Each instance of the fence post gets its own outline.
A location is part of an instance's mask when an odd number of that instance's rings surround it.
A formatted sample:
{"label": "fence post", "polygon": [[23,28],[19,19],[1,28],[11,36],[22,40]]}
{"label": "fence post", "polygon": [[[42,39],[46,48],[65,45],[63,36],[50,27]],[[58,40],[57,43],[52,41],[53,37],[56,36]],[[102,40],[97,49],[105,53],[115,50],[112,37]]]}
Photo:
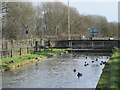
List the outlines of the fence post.
{"label": "fence post", "polygon": [[20,57],[21,55],[21,47],[20,49]]}
{"label": "fence post", "polygon": [[11,57],[13,57],[13,53],[11,48]]}
{"label": "fence post", "polygon": [[0,57],[2,60],[2,50],[0,51],[0,55],[1,57]]}
{"label": "fence post", "polygon": [[35,44],[35,52],[38,52],[38,41],[36,41]]}

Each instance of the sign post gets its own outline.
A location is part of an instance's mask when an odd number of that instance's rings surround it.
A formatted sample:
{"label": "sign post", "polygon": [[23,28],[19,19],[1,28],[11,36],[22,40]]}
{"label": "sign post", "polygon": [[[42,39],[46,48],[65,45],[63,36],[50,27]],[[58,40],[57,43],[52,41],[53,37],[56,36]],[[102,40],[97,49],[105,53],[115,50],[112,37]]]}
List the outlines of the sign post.
{"label": "sign post", "polygon": [[29,31],[27,30],[25,32],[27,36],[29,33]]}
{"label": "sign post", "polygon": [[28,38],[29,31],[27,29],[25,32],[27,36],[27,40]]}

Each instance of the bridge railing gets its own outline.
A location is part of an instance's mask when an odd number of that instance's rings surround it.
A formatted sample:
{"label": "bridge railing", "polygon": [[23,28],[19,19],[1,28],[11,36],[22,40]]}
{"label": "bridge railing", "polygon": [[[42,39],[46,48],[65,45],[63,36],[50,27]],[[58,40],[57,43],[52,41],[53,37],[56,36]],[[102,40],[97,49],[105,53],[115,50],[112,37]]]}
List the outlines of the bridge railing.
{"label": "bridge railing", "polygon": [[[117,47],[118,45],[118,40],[64,40],[60,41],[57,41],[55,47],[62,47],[60,48],[64,47],[77,48],[101,48],[99,49],[104,48],[108,48]],[[69,44],[70,41],[71,44]]]}

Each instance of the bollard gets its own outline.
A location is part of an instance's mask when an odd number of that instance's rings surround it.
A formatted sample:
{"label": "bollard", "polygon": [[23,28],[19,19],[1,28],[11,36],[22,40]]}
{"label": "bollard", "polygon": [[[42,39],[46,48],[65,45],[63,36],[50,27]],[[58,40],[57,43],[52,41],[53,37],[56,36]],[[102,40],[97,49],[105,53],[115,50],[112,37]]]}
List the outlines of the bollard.
{"label": "bollard", "polygon": [[20,49],[20,57],[21,55],[21,47]]}
{"label": "bollard", "polygon": [[13,55],[13,53],[11,48],[11,57],[13,57],[12,53]]}

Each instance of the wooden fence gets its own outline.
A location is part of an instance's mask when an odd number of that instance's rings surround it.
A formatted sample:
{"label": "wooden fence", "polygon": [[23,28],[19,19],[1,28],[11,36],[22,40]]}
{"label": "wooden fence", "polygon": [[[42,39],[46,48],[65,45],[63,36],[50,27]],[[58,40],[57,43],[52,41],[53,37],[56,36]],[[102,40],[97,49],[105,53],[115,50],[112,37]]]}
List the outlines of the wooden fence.
{"label": "wooden fence", "polygon": [[28,54],[34,51],[34,48],[32,47],[28,47],[24,48],[15,48],[11,49],[3,50],[0,51],[0,58],[4,58],[9,57],[18,56],[26,54]]}

